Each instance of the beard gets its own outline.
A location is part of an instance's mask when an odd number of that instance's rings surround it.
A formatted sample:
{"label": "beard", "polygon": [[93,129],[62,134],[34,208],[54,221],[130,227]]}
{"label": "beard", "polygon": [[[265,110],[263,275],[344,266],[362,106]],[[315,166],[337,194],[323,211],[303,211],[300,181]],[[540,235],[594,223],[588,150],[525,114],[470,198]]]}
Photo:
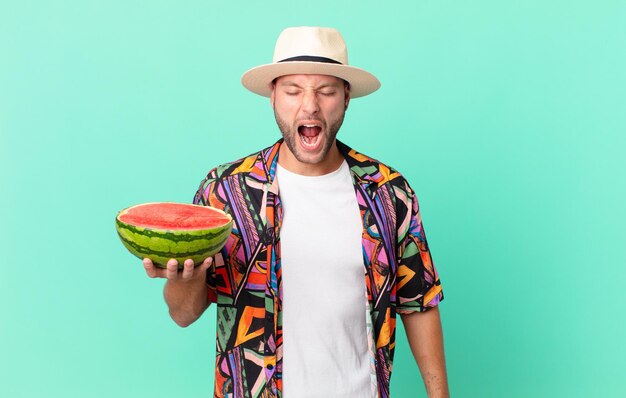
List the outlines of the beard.
{"label": "beard", "polygon": [[[320,134],[326,134],[326,140],[318,157],[314,159],[309,159],[299,152],[298,147],[297,140],[300,140],[296,125],[290,126],[286,121],[281,118],[274,107],[274,113],[277,124],[282,134],[284,141],[291,152],[298,161],[302,163],[315,164],[323,161],[334,144],[336,136],[343,122],[345,115],[345,110],[338,119],[334,120],[330,126],[327,126],[323,121],[318,119],[322,124],[322,130]],[[314,117],[306,120],[315,119]]]}

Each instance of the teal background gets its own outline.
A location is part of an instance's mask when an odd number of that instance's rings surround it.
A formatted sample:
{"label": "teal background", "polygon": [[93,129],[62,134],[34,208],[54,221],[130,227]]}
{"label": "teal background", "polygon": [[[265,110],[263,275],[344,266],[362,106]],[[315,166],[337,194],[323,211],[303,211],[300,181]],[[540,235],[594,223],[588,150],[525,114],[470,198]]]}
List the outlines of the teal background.
{"label": "teal background", "polygon": [[[145,201],[189,201],[208,169],[265,147],[280,137],[267,99],[248,93],[238,81],[246,69],[271,60],[275,39],[285,26],[320,25],[340,28],[349,46],[351,63],[378,75],[383,88],[369,97],[353,100],[338,138],[365,153],[391,164],[406,175],[420,198],[424,224],[446,297],[441,306],[451,393],[458,397],[616,397],[625,394],[625,286],[626,109],[626,3],[622,1],[467,1],[341,2],[75,1],[0,1],[0,242],[3,259],[0,274],[0,395],[8,397],[207,397],[213,392],[214,308],[185,330],[170,321],[162,296],[162,281],[147,279],[140,262],[125,251],[114,231],[114,216],[119,209]],[[425,397],[424,387],[400,326],[391,388],[393,397]]]}

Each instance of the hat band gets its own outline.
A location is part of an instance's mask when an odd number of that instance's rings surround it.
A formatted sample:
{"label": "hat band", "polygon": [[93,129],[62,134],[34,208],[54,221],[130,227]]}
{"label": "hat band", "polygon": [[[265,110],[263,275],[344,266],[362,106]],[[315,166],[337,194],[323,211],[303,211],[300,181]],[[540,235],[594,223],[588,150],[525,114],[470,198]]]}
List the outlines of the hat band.
{"label": "hat band", "polygon": [[278,61],[278,63],[287,62],[295,62],[299,61],[314,62],[328,63],[337,64],[342,64],[341,62],[328,58],[324,57],[312,56],[298,56],[294,57],[288,58]]}

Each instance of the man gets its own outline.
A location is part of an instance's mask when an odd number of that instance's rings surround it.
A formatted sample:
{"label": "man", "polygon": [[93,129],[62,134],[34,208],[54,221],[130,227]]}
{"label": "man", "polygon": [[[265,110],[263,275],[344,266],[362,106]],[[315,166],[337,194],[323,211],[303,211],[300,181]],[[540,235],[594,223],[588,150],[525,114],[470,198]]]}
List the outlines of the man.
{"label": "man", "polygon": [[366,71],[348,65],[345,44],[339,32],[330,28],[302,27],[285,29],[277,40],[273,63],[254,68],[242,75],[243,86],[258,94],[269,97],[282,137],[277,143],[259,152],[211,170],[196,193],[194,203],[220,208],[233,216],[233,231],[221,253],[197,266],[187,259],[181,272],[175,260],[169,262],[166,269],[156,269],[148,259],[143,260],[148,276],[167,278],[164,293],[172,318],[183,328],[197,320],[213,301],[217,303],[217,349],[214,396],[223,397],[389,397],[389,384],[394,353],[396,312],[400,314],[413,352],[430,397],[448,397],[448,391],[438,304],[443,298],[440,282],[428,249],[415,194],[399,172],[346,146],[335,138],[351,98],[367,95],[380,88],[378,80]]}

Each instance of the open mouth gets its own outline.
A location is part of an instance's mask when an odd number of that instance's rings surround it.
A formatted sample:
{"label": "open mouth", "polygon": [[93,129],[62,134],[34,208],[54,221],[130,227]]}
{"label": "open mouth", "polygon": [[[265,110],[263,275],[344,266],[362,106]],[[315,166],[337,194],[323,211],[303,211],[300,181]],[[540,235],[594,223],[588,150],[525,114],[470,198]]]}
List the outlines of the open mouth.
{"label": "open mouth", "polygon": [[305,149],[316,149],[320,141],[321,135],[322,127],[316,124],[304,124],[297,127],[301,143]]}

